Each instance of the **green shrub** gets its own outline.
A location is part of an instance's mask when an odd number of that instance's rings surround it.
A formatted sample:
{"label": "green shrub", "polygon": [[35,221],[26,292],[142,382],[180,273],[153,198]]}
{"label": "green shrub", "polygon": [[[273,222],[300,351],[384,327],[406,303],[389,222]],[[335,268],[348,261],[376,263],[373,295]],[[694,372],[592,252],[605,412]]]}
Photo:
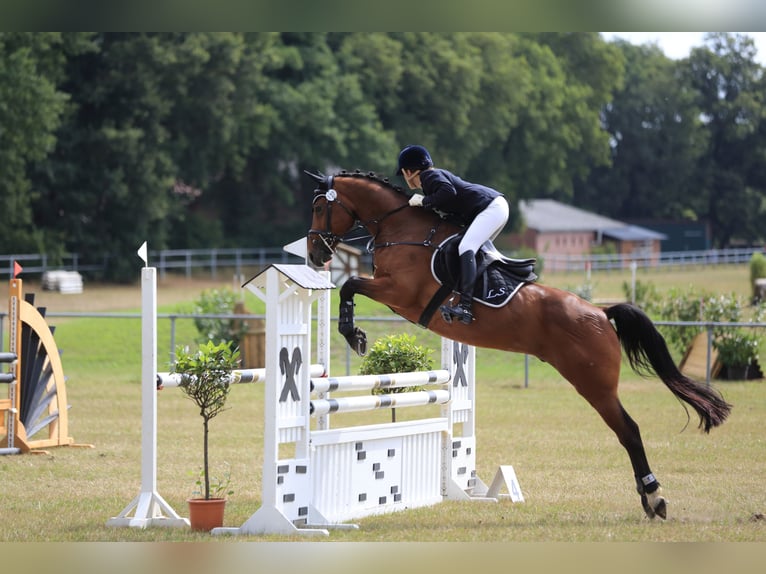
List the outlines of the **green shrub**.
{"label": "green shrub", "polygon": [[[432,350],[416,344],[414,336],[406,334],[399,335],[389,335],[378,339],[362,360],[359,373],[363,375],[399,373],[431,370],[433,365],[430,356]],[[423,386],[414,386],[410,387],[396,387],[385,389],[373,389],[372,394],[390,394],[423,390]],[[391,421],[396,423],[396,409],[391,409]]]}
{"label": "green shrub", "polygon": [[724,365],[737,367],[750,365],[758,356],[760,341],[760,337],[750,329],[739,328],[730,330],[726,332],[714,340],[713,344],[719,354],[719,358]]}
{"label": "green shrub", "polygon": [[[634,304],[650,315],[657,313],[661,305],[661,298],[655,286],[652,282],[646,282],[639,280],[635,280],[635,299]],[[625,295],[625,299],[629,301],[633,296],[632,287],[631,283],[624,281],[622,285],[623,292]]]}
{"label": "green shrub", "polygon": [[[724,323],[729,322],[761,322],[766,308],[762,305],[755,306],[746,317],[747,302],[740,296],[735,293],[716,295],[697,290],[693,286],[684,290],[672,289],[666,299],[657,303],[657,313],[660,319],[665,321],[708,322]],[[718,350],[721,361],[725,364],[748,364],[757,357],[762,335],[757,328],[739,328],[722,325],[713,328],[713,345]],[[694,338],[707,328],[700,326],[660,326],[659,329],[670,346],[681,354],[685,353]],[[729,363],[744,360],[744,363]]]}
{"label": "green shrub", "polygon": [[[211,341],[217,344],[223,342],[229,343],[232,348],[239,348],[242,339],[247,331],[247,326],[245,322],[231,319],[195,318],[194,323],[200,336],[195,341],[202,344]],[[230,289],[210,289],[202,292],[199,298],[194,302],[191,313],[199,315],[212,314],[233,314],[238,299],[236,293]]]}
{"label": "green shrub", "polygon": [[594,286],[590,281],[586,281],[586,282],[578,286],[565,286],[564,289],[574,294],[587,301],[593,301],[593,296]]}
{"label": "green shrub", "polygon": [[[668,321],[703,321],[703,302],[707,295],[701,293],[692,286],[684,290],[674,288],[670,290],[666,298],[658,303],[655,311],[659,320]],[[685,353],[692,341],[705,328],[692,326],[686,327],[660,326],[659,329],[670,346],[681,354]]]}
{"label": "green shrub", "polygon": [[416,344],[414,336],[406,334],[390,335],[378,339],[362,360],[359,373],[363,375],[372,374],[382,374],[432,370],[432,360],[430,356],[432,350]]}

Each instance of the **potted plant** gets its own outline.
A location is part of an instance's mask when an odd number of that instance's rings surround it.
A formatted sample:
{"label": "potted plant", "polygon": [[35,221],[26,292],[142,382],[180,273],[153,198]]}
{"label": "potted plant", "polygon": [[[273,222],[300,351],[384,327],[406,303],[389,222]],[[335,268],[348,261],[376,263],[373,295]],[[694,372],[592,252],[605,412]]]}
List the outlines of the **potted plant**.
{"label": "potted plant", "polygon": [[[203,422],[203,465],[197,481],[197,497],[188,498],[191,529],[208,531],[217,526],[222,526],[226,500],[225,496],[232,493],[228,489],[230,477],[228,473],[219,478],[212,477],[210,473],[209,460],[209,422],[224,409],[230,389],[230,372],[237,367],[240,353],[227,342],[215,343],[210,341],[201,345],[196,352],[190,352],[188,348],[180,347],[176,350],[176,360],[171,371],[180,375],[179,386],[185,395],[196,404]],[[200,518],[200,513],[212,512],[214,517]]]}
{"label": "potted plant", "polygon": [[725,332],[714,340],[713,344],[717,351],[720,360],[727,370],[727,377],[731,380],[745,380],[748,376],[749,367],[758,356],[760,337],[754,333],[747,332],[743,329],[734,329]]}

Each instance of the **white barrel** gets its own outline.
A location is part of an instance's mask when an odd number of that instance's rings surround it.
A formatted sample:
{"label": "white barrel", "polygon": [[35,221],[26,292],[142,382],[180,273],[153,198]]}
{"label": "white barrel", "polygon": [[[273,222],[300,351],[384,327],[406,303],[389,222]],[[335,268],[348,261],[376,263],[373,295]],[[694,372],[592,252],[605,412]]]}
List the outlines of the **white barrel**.
{"label": "white barrel", "polygon": [[388,374],[317,378],[311,378],[311,392],[318,393],[340,391],[347,391],[381,389],[425,385],[442,384],[450,381],[450,373],[446,370],[437,370],[435,371],[412,372]]}
{"label": "white barrel", "polygon": [[[259,368],[255,369],[241,369],[230,371],[229,384],[252,383],[263,382],[266,376],[266,372],[265,368]],[[177,373],[161,372],[157,374],[157,388],[169,388],[180,386],[181,376]],[[326,371],[324,366],[320,364],[312,364],[310,368],[310,377],[321,377]]]}
{"label": "white barrel", "polygon": [[313,417],[331,413],[355,412],[389,408],[420,406],[430,404],[444,404],[450,400],[450,391],[441,389],[440,390],[418,391],[384,395],[377,395],[314,400],[310,404],[310,412]]}

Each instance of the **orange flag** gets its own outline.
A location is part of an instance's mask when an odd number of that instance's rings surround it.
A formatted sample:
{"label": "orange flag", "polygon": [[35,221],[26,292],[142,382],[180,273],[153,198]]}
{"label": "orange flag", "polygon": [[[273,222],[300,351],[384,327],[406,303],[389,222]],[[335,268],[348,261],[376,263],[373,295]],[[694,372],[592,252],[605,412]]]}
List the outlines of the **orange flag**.
{"label": "orange flag", "polygon": [[16,278],[23,270],[22,266],[16,261],[14,261],[14,269],[13,278]]}

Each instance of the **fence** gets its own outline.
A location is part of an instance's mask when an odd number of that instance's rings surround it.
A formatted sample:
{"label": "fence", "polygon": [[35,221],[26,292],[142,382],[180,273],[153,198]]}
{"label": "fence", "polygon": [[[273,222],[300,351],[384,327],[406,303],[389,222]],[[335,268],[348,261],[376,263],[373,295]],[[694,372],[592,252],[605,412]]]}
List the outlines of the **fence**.
{"label": "fence", "polygon": [[[214,279],[225,272],[228,277],[233,269],[237,277],[248,271],[257,272],[272,263],[303,263],[300,259],[284,251],[282,247],[262,247],[257,248],[186,249],[150,251],[149,256],[152,265],[157,268],[160,278],[165,278],[168,272],[181,272],[188,278],[196,270]],[[599,254],[566,256],[549,254],[541,257],[549,269],[560,271],[607,270],[628,269],[634,262],[638,268],[657,268],[743,264],[748,263],[754,252],[765,252],[760,246],[735,249],[664,252],[658,254],[642,255]],[[61,269],[72,271],[104,271],[108,257],[98,260],[87,260],[79,254],[67,254],[60,263],[53,264],[45,254],[0,255],[0,278],[13,276],[13,262],[18,261],[24,268],[25,277],[50,270]],[[363,253],[361,263],[369,269],[371,265],[371,254]]]}
{"label": "fence", "polygon": [[[191,277],[194,270],[201,270],[215,280],[224,269],[228,276],[232,269],[237,277],[249,270],[259,270],[270,264],[279,263],[303,263],[302,259],[288,253],[281,247],[256,248],[187,249],[150,251],[148,255],[152,265],[157,268],[160,278],[164,279],[168,272],[181,272],[187,277]],[[104,257],[100,260],[86,260],[78,254],[66,254],[60,262],[55,262],[45,254],[12,254],[0,256],[0,277],[8,278],[13,276],[14,260],[23,266],[25,277],[59,269],[82,272],[101,272],[105,270],[108,257]]]}
{"label": "fence", "polygon": [[[707,331],[706,380],[707,384],[711,384],[712,351],[713,331],[717,327],[734,328],[740,327],[766,329],[766,322],[715,322],[693,321],[654,321],[657,326],[686,327],[700,327]],[[168,352],[169,361],[172,362],[175,356],[177,321],[182,320],[207,319],[238,320],[265,319],[265,315],[249,314],[199,314],[157,313],[157,320],[170,320],[170,340]],[[54,312],[48,311],[46,317],[122,319],[141,319],[141,313],[94,313],[72,312]],[[361,316],[356,318],[358,323],[371,322],[398,322],[404,324],[409,324],[406,320],[397,316],[384,317],[374,316],[365,317]],[[4,322],[8,315],[4,311],[0,315],[0,350],[5,349],[4,338]],[[524,388],[529,387],[529,355],[524,355],[525,363]],[[350,375],[350,363],[351,349],[346,345],[345,375]],[[338,317],[331,317],[332,325],[337,323]]]}
{"label": "fence", "polygon": [[559,271],[581,271],[589,269],[593,271],[601,271],[622,270],[631,267],[634,263],[637,268],[651,268],[664,269],[672,267],[748,264],[754,252],[766,253],[765,248],[755,247],[746,248],[694,251],[685,251],[663,252],[656,254],[633,254],[629,255],[615,254],[563,255],[550,254],[542,256],[547,269]]}

